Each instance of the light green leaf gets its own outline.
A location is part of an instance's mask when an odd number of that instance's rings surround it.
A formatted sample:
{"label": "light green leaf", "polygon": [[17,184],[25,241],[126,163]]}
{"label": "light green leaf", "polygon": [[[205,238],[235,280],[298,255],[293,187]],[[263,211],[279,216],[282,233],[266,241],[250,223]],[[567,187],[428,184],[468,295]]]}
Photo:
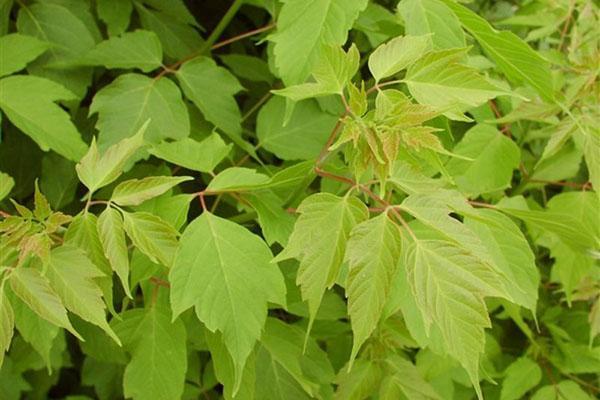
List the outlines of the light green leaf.
{"label": "light green leaf", "polygon": [[464,34],[459,20],[448,6],[438,0],[402,0],[398,6],[398,11],[402,16],[405,23],[406,32],[411,35],[420,35],[431,34],[431,40],[435,49],[441,49],[460,48],[465,47],[466,43]]}
{"label": "light green leaf", "polygon": [[120,213],[111,207],[107,207],[100,215],[97,221],[98,236],[102,245],[106,258],[109,260],[112,270],[114,270],[119,278],[127,295],[132,298],[129,286],[129,258],[127,244],[123,224],[123,219]]}
{"label": "light green leaf", "polygon": [[78,161],[84,154],[87,146],[83,142],[77,129],[66,112],[54,102],[61,100],[75,100],[75,95],[57,83],[40,77],[19,75],[0,79],[0,107],[12,123],[29,136],[45,151],[51,149],[71,160]]}
{"label": "light green leaf", "polygon": [[440,400],[441,398],[432,387],[430,383],[426,381],[420,373],[416,366],[409,361],[397,355],[389,355],[385,361],[385,366],[387,370],[386,376],[383,378],[380,389],[380,400],[393,400],[403,398],[414,400]]}
{"label": "light green leaf", "polygon": [[234,74],[240,78],[255,82],[265,82],[271,85],[275,79],[270,71],[268,64],[261,58],[244,54],[224,54],[218,56],[222,61]]}
{"label": "light green leaf", "polygon": [[198,107],[205,117],[209,121],[229,135],[237,137],[241,136],[241,114],[234,95],[243,89],[235,77],[228,70],[217,65],[212,59],[205,57],[197,57],[183,64],[177,71],[176,76],[186,96]]}
{"label": "light green leaf", "polygon": [[187,367],[186,332],[183,323],[179,320],[171,322],[169,311],[156,306],[143,310],[134,310],[142,312],[134,319],[129,321],[125,313],[124,323],[134,322],[132,334],[127,337],[121,336],[126,347],[131,353],[131,361],[126,365],[123,381],[124,393],[126,397],[136,400],[154,399],[159,400],[168,400],[179,399],[183,395],[185,374]]}
{"label": "light green leaf", "polygon": [[180,183],[194,179],[192,177],[184,176],[158,176],[156,177],[147,177],[140,179],[133,179],[121,182],[115,188],[111,197],[111,201],[122,206],[135,206],[164,193]]}
{"label": "light green leaf", "polygon": [[466,216],[464,221],[466,226],[472,230],[482,241],[489,251],[496,265],[507,277],[510,284],[505,286],[513,302],[529,309],[535,314],[538,291],[538,287],[540,283],[540,275],[535,262],[535,257],[526,239],[516,224],[508,217],[497,211],[488,209],[476,209],[474,213]]}
{"label": "light green leaf", "polygon": [[162,48],[159,40],[154,32],[142,30],[137,30],[133,32],[127,32],[117,37],[113,37],[99,43],[91,50],[83,56],[81,62],[86,65],[101,65],[107,68],[120,68],[124,69],[137,68],[144,72],[149,72],[161,66],[162,62]]}
{"label": "light green leaf", "polygon": [[92,278],[104,276],[87,257],[84,251],[76,247],[68,245],[63,245],[52,250],[46,272],[48,280],[68,310],[74,313],[83,319],[101,328],[120,345],[119,340],[106,321],[105,309],[106,307],[102,299],[102,291]]}
{"label": "light green leaf", "polygon": [[205,191],[214,192],[237,192],[246,190],[258,186],[263,185],[269,181],[268,176],[256,172],[256,170],[250,168],[236,167],[231,167],[222,171],[211,180]]}
{"label": "light green leaf", "polygon": [[549,100],[554,97],[553,88],[553,80],[551,75],[548,61],[541,56],[516,35],[512,32],[495,30],[486,20],[464,6],[451,0],[441,0],[454,12],[464,27],[479,43],[497,65],[499,69],[503,71],[507,78],[517,84],[525,82],[530,85],[545,99]]}
{"label": "light green leaf", "polygon": [[584,157],[588,169],[589,179],[596,193],[600,196],[600,133],[593,130],[585,137],[584,148]]}
{"label": "light green leaf", "polygon": [[56,153],[52,153],[45,154],[42,160],[42,174],[40,180],[40,188],[54,209],[61,209],[66,205],[70,203],[74,200],[76,192],[79,182],[75,168],[75,164],[71,161],[62,157]]}
{"label": "light green leaf", "polygon": [[203,172],[212,172],[215,167],[228,155],[231,150],[232,145],[224,142],[218,133],[215,132],[200,142],[190,138],[186,138],[172,142],[163,142],[148,150],[152,155],[177,165],[193,170]]}
{"label": "light green leaf", "polygon": [[0,77],[11,74],[25,68],[28,63],[34,60],[47,50],[49,46],[48,43],[39,40],[34,37],[17,33],[13,33],[0,37],[0,48],[2,48],[2,52],[0,52]]}
{"label": "light green leaf", "polygon": [[245,193],[243,197],[254,209],[258,216],[258,221],[261,227],[263,235],[267,243],[271,245],[275,242],[285,245],[293,229],[294,219],[292,215],[284,210],[284,201],[276,195],[273,191],[267,190],[261,190],[261,191]]}
{"label": "light green leaf", "polygon": [[495,192],[505,189],[510,186],[514,169],[518,168],[520,160],[520,149],[517,144],[490,125],[479,124],[467,131],[461,140],[451,151],[455,154],[469,158],[474,161],[468,161],[457,158],[451,158],[446,166],[447,171],[451,174],[460,190],[471,198],[475,198],[481,194]]}
{"label": "light green leaf", "polygon": [[5,282],[4,279],[0,285],[0,367],[2,367],[5,352],[8,351],[13,335],[15,320],[13,310],[6,294]]}
{"label": "light green leaf", "polygon": [[323,294],[327,288],[331,288],[338,278],[348,238],[353,227],[368,218],[368,211],[365,205],[355,197],[347,196],[342,198],[326,193],[319,193],[308,197],[301,203],[297,210],[300,216],[296,222],[293,232],[284,250],[278,254],[275,260],[280,261],[291,258],[296,258],[301,262],[296,281],[300,285],[303,299],[308,302],[310,318],[309,329],[319,308]]}
{"label": "light green leaf", "polygon": [[491,83],[474,69],[460,63],[461,59],[466,55],[466,49],[450,49],[430,52],[411,66],[408,70],[404,81],[408,86],[411,93],[419,103],[432,106],[442,111],[449,118],[461,120],[465,119],[462,112],[470,108],[476,107],[497,96],[508,93]]}
{"label": "light green leaf", "polygon": [[131,13],[133,9],[133,4],[131,0],[96,0],[96,9],[99,19],[103,21],[107,27],[108,32],[110,36],[114,36],[119,35],[126,31],[130,23]]}
{"label": "light green leaf", "polygon": [[202,215],[189,224],[182,236],[173,267],[169,275],[171,286],[170,296],[172,309],[175,317],[193,305],[199,319],[212,331],[221,331],[224,342],[233,359],[235,367],[235,383],[234,393],[238,390],[246,361],[255,343],[260,337],[266,318],[268,301],[281,304],[285,304],[285,287],[282,276],[276,265],[269,263],[272,258],[270,249],[260,238],[239,225],[204,211]]}
{"label": "light green leaf", "polygon": [[138,150],[144,144],[144,136],[146,129],[149,125],[149,121],[146,122],[133,137],[126,138],[109,147],[101,155],[94,138],[87,153],[75,167],[80,180],[90,190],[90,195],[98,189],[111,183],[119,177],[129,160]]}
{"label": "light green leaf", "polygon": [[334,397],[335,400],[360,400],[368,398],[376,393],[381,382],[382,376],[382,371],[380,365],[371,360],[358,358],[350,371],[348,368],[342,368],[334,381],[338,385]]}
{"label": "light green leaf", "polygon": [[3,172],[0,172],[0,201],[7,197],[9,195],[13,188],[15,184],[14,179],[9,175]]}
{"label": "light green leaf", "polygon": [[377,83],[383,78],[389,77],[410,66],[423,56],[430,48],[431,44],[429,35],[415,36],[399,36],[376,48],[369,57],[368,62],[369,69],[374,77]]}
{"label": "light green leaf", "polygon": [[67,312],[64,307],[60,299],[49,284],[48,280],[39,273],[36,269],[20,267],[15,269],[10,273],[9,278],[12,290],[28,307],[42,318],[55,325],[66,329],[79,339],[82,339],[72,326],[67,316]]}
{"label": "light green leaf", "polygon": [[163,265],[168,268],[171,267],[177,246],[177,239],[178,233],[172,226],[153,214],[145,212],[135,212],[133,213],[123,213],[124,221],[124,228],[134,245],[152,261]]}
{"label": "light green leaf", "polygon": [[297,159],[306,160],[316,158],[336,123],[337,117],[321,110],[317,103],[312,100],[303,101],[296,104],[289,120],[285,122],[286,101],[279,97],[274,97],[265,104],[258,113],[256,130],[260,146],[273,153],[278,157],[285,160],[293,160]]}
{"label": "light green leaf", "polygon": [[376,327],[380,319],[385,304],[400,255],[401,247],[401,233],[395,222],[385,212],[376,217],[356,225],[352,230],[346,247],[345,260],[348,264],[349,269],[347,278],[346,289],[348,300],[348,312],[351,320],[354,339],[350,360],[353,361],[362,345],[369,337]]}
{"label": "light green leaf", "polygon": [[275,44],[274,49],[275,65],[286,86],[302,83],[310,74],[320,55],[323,44],[340,46],[346,42],[347,33],[362,10],[367,6],[367,0],[285,0],[277,21],[277,31],[269,37]]}
{"label": "light green leaf", "polygon": [[90,114],[98,113],[98,121],[95,127],[99,130],[98,143],[102,147],[114,144],[125,138],[132,136],[144,125],[146,121],[150,120],[145,137],[150,143],[157,143],[166,138],[181,139],[189,136],[190,128],[188,112],[179,89],[174,82],[166,78],[155,79],[138,74],[131,73],[121,75],[110,84],[104,87],[96,93],[90,106]]}
{"label": "light green leaf", "polygon": [[593,398],[580,387],[576,382],[569,380],[564,380],[556,384],[546,385],[539,389],[531,398],[531,400],[592,400]]}
{"label": "light green leaf", "polygon": [[538,364],[527,357],[523,357],[518,359],[507,367],[504,373],[500,398],[502,400],[515,400],[522,399],[526,393],[540,382],[542,377],[542,371]]}

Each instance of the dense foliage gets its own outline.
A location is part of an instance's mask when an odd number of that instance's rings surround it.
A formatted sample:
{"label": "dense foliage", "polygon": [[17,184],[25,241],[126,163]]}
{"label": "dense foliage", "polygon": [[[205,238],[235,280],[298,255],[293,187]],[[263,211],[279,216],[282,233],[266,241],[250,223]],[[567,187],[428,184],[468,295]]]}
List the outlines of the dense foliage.
{"label": "dense foliage", "polygon": [[458,1],[448,0],[231,0],[0,0],[0,367],[0,399],[104,399],[164,400],[187,399],[493,399],[597,399],[600,383],[600,206],[599,15],[598,3],[591,0]]}

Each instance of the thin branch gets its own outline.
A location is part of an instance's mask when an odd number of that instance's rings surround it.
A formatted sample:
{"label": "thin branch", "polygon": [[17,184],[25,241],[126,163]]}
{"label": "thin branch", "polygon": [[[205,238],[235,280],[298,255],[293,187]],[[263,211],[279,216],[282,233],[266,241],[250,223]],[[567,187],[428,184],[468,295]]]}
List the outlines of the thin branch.
{"label": "thin branch", "polygon": [[206,41],[200,52],[201,54],[207,51],[212,47],[229,24],[239,9],[243,4],[245,0],[234,0],[234,1],[209,36]]}
{"label": "thin branch", "polygon": [[230,44],[238,41],[270,30],[275,27],[275,23],[270,23],[270,24],[238,35],[233,37],[214,44],[211,48],[213,50],[226,46]]}

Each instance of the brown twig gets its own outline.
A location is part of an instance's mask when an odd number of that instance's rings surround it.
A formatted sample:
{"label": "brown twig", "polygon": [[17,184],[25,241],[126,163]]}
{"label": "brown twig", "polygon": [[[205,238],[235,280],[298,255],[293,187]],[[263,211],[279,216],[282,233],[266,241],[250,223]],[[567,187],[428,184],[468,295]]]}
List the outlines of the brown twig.
{"label": "brown twig", "polygon": [[238,41],[270,30],[275,27],[275,23],[272,23],[265,26],[243,33],[233,37],[214,44],[211,48],[212,51],[217,49]]}

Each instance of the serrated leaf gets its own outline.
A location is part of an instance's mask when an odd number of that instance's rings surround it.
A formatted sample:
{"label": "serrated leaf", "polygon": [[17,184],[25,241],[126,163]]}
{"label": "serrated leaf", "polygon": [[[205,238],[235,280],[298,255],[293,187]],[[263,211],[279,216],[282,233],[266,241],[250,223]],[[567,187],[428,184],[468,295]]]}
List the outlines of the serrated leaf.
{"label": "serrated leaf", "polygon": [[280,261],[291,258],[297,258],[300,262],[296,283],[300,285],[303,299],[308,301],[310,320],[309,329],[319,308],[323,294],[327,288],[332,287],[338,277],[343,259],[347,241],[353,227],[368,218],[368,211],[365,205],[355,197],[347,196],[342,198],[328,193],[319,193],[308,197],[301,203],[297,210],[300,215],[295,225],[287,245],[282,252],[278,254],[275,260]]}
{"label": "serrated leaf", "polygon": [[155,215],[145,212],[136,212],[132,213],[123,213],[124,223],[124,228],[134,245],[152,261],[163,265],[168,268],[172,267],[173,260],[178,243],[177,240],[178,233],[172,226]]}
{"label": "serrated leaf", "polygon": [[81,63],[94,66],[100,65],[109,68],[121,68],[125,69],[136,68],[144,72],[149,72],[161,66],[162,62],[162,48],[159,40],[154,32],[142,30],[138,30],[131,32],[127,32],[117,37],[113,37],[99,43],[91,50],[82,56]]}
{"label": "serrated leaf", "polygon": [[54,102],[61,100],[75,100],[75,95],[61,85],[44,78],[33,76],[18,75],[4,78],[0,80],[0,107],[12,123],[36,142],[42,150],[47,151],[51,149],[71,160],[78,161],[84,154],[87,146],[83,142],[77,129],[66,112]]}
{"label": "serrated leaf", "polygon": [[411,66],[408,70],[404,79],[411,93],[419,103],[432,106],[444,112],[447,117],[452,119],[465,120],[461,113],[470,108],[476,107],[497,96],[508,93],[491,83],[474,69],[459,62],[466,54],[466,49],[449,49],[430,52]]}
{"label": "serrated leaf", "polygon": [[238,390],[246,360],[260,336],[267,316],[267,301],[285,304],[285,287],[282,276],[276,265],[270,263],[272,257],[270,249],[260,238],[239,225],[206,212],[189,224],[182,236],[173,267],[169,275],[171,285],[170,298],[173,311],[175,317],[194,305],[196,314],[209,330],[221,332],[225,344],[234,361],[235,369],[235,377],[234,394]]}
{"label": "serrated leaf", "polygon": [[523,357],[518,359],[507,367],[504,373],[504,379],[502,383],[502,387],[500,397],[501,400],[517,400],[522,398],[528,391],[536,386],[541,381],[542,375],[541,369],[536,362],[527,357]]}
{"label": "serrated leaf", "polygon": [[429,49],[431,45],[429,35],[415,36],[407,35],[409,36],[399,36],[377,47],[369,57],[368,62],[369,69],[377,83],[383,78],[391,76],[410,66],[424,55]]}
{"label": "serrated leaf", "polygon": [[114,270],[119,278],[127,295],[132,298],[129,286],[129,257],[122,216],[118,211],[108,206],[100,215],[97,221],[98,236],[102,245],[106,258],[109,260],[112,270]]}
{"label": "serrated leaf", "polygon": [[548,61],[529,47],[525,42],[512,32],[495,30],[486,20],[462,5],[450,0],[442,0],[456,15],[465,29],[470,32],[510,81],[517,83],[525,82],[530,85],[545,99],[550,101],[554,96],[552,80]]}
{"label": "serrated leaf", "polygon": [[369,397],[376,393],[382,378],[382,371],[380,366],[376,363],[370,360],[361,358],[356,360],[351,370],[347,368],[342,368],[334,381],[338,385],[334,397],[335,400],[361,400]]}
{"label": "serrated leaf", "polygon": [[0,37],[0,48],[2,48],[2,52],[0,52],[0,77],[11,74],[25,68],[28,63],[34,60],[46,51],[49,47],[48,43],[41,41],[34,37],[17,33],[13,33]]}
{"label": "serrated leaf", "polygon": [[198,107],[205,117],[209,121],[229,135],[237,137],[241,136],[241,123],[242,119],[240,111],[234,97],[243,88],[235,77],[228,70],[217,65],[212,59],[205,57],[198,57],[184,63],[176,72],[176,76],[186,96]]}
{"label": "serrated leaf", "polygon": [[405,23],[406,32],[411,35],[420,35],[431,34],[430,39],[435,49],[463,48],[466,44],[465,37],[459,20],[448,6],[438,0],[402,0],[398,6],[398,11],[402,16]]}
{"label": "serrated leaf", "polygon": [[231,167],[222,171],[212,179],[205,191],[214,192],[236,192],[259,187],[269,182],[269,177],[263,174],[256,172],[256,170],[250,168],[236,167]]}
{"label": "serrated leaf", "polygon": [[177,165],[193,170],[203,172],[212,172],[217,165],[230,153],[232,145],[224,142],[218,133],[215,132],[203,140],[199,142],[191,138],[185,138],[181,140],[170,142],[163,142],[149,149],[149,151],[152,155]]}
{"label": "serrated leaf", "polygon": [[430,383],[423,378],[416,366],[409,361],[397,355],[391,355],[385,359],[385,366],[388,372],[382,381],[380,389],[380,396],[381,400],[393,400],[405,397],[412,400],[440,400],[441,398],[432,387]]}
{"label": "serrated leaf", "polygon": [[[136,400],[152,399],[161,400],[169,400],[181,398],[184,389],[185,373],[187,366],[186,331],[182,322],[178,320],[172,322],[168,311],[156,306],[143,310],[134,310],[140,314],[130,321],[125,313],[124,323],[133,323],[133,335],[125,337],[121,336],[126,347],[131,352],[131,361],[126,365],[123,381],[124,392],[126,397]],[[114,328],[119,332],[119,326]]]}
{"label": "serrated leaf", "polygon": [[42,318],[55,325],[66,329],[79,339],[82,339],[72,326],[67,316],[67,312],[58,296],[51,287],[47,279],[41,275],[38,271],[32,268],[18,267],[11,272],[9,280],[13,291],[28,307]]}
{"label": "serrated leaf", "polygon": [[6,294],[6,292],[4,279],[0,285],[0,367],[2,366],[5,354],[8,350],[13,336],[14,324],[14,315],[13,310]]}
{"label": "serrated leaf", "polygon": [[352,26],[358,15],[367,5],[367,0],[285,0],[277,21],[277,31],[269,37],[275,44],[274,49],[275,65],[284,82],[289,85],[302,83],[309,75],[318,59],[323,44],[341,46],[346,40],[348,31]]}
{"label": "serrated leaf", "polygon": [[178,184],[187,181],[194,179],[191,177],[185,176],[181,177],[177,176],[170,177],[168,176],[158,176],[156,177],[148,177],[140,179],[133,179],[121,182],[115,188],[111,197],[111,201],[122,206],[136,206],[152,198],[159,196]]}
{"label": "serrated leaf", "polygon": [[101,155],[94,138],[87,153],[75,167],[80,180],[90,190],[90,195],[98,189],[111,183],[119,177],[129,160],[138,150],[144,144],[144,134],[149,124],[148,120],[135,135],[129,138],[123,139],[117,143],[109,147]]}
{"label": "serrated leaf", "polygon": [[45,274],[53,288],[61,299],[67,309],[87,321],[101,328],[120,345],[119,339],[109,326],[106,320],[105,309],[106,307],[102,299],[102,291],[93,279],[104,276],[87,257],[84,251],[74,246],[64,245],[52,250]]}
{"label": "serrated leaf", "polygon": [[351,319],[354,341],[350,358],[353,361],[362,345],[375,329],[378,323],[385,305],[401,251],[401,233],[395,222],[385,212],[376,217],[356,225],[352,230],[346,246],[345,260],[348,264],[349,269],[347,278],[346,289],[348,300],[348,313]]}
{"label": "serrated leaf", "polygon": [[98,142],[101,147],[112,145],[123,139],[134,135],[150,119],[145,137],[150,143],[157,143],[166,138],[181,139],[189,136],[190,126],[188,112],[178,87],[173,81],[165,78],[154,79],[140,74],[130,73],[121,75],[111,83],[96,92],[89,109],[90,114],[98,113],[98,121],[95,127],[99,130]]}

